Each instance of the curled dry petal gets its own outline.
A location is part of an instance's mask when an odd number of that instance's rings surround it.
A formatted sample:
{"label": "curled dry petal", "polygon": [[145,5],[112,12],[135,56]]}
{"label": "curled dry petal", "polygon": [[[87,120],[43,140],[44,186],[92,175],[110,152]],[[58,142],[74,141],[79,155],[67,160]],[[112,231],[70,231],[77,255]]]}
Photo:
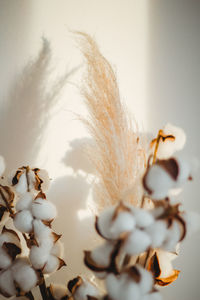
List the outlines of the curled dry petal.
{"label": "curled dry petal", "polygon": [[148,270],[151,271],[155,279],[156,284],[160,285],[161,286],[165,286],[170,284],[176,280],[177,279],[180,272],[180,271],[174,269],[171,274],[170,276],[164,277],[160,277],[161,273],[161,269],[158,256],[156,252],[155,253],[151,258],[148,266]]}

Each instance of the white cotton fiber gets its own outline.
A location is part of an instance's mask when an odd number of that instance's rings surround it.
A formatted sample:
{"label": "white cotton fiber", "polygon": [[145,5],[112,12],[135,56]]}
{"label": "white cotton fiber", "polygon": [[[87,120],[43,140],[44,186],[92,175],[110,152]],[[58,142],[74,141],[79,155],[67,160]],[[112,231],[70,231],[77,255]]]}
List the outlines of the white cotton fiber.
{"label": "white cotton fiber", "polygon": [[106,288],[107,292],[111,299],[119,300],[119,296],[120,290],[119,281],[116,277],[115,275],[110,273],[106,278]]}
{"label": "white cotton fiber", "polygon": [[5,170],[5,161],[3,157],[1,155],[0,158],[0,176],[2,176]]}
{"label": "white cotton fiber", "polygon": [[141,275],[141,279],[139,283],[139,285],[141,292],[143,295],[150,292],[152,290],[154,282],[153,279],[152,273],[149,272],[143,268],[141,266],[137,265],[137,269],[138,269]]}
{"label": "white cotton fiber", "polygon": [[154,219],[151,213],[145,209],[135,209],[135,211],[134,215],[137,227],[144,228],[145,228],[151,225],[154,221]]}
{"label": "white cotton fiber", "polygon": [[172,224],[168,230],[167,237],[162,247],[162,249],[166,250],[167,251],[175,251],[176,246],[180,239],[182,233],[182,229],[180,223],[178,221],[174,220]]}
{"label": "white cotton fiber", "polygon": [[110,225],[110,229],[109,229],[111,234],[113,238],[119,238],[120,234],[121,234],[125,232],[129,232],[133,230],[135,226],[135,222],[134,218],[132,214],[128,212],[123,212],[119,213],[115,220],[112,221]]}
{"label": "white cotton fiber", "polygon": [[49,274],[55,272],[57,270],[58,270],[60,263],[59,259],[55,256],[53,255],[49,255],[48,260],[45,265],[44,269],[43,270],[44,274]]}
{"label": "white cotton fiber", "polygon": [[34,220],[33,223],[34,233],[36,238],[39,242],[41,244],[47,249],[45,250],[50,250],[53,246],[54,242],[53,238],[52,231],[48,226],[44,225],[42,221],[40,220]]}
{"label": "white cotton fiber", "polygon": [[13,269],[13,277],[15,281],[24,292],[28,292],[29,291],[34,287],[36,286],[38,279],[35,271],[27,262],[23,261],[17,261],[14,268]]}
{"label": "white cotton fiber", "polygon": [[32,246],[30,252],[29,257],[32,264],[35,269],[42,269],[47,262],[47,261],[49,257],[49,251],[42,247]]}
{"label": "white cotton fiber", "polygon": [[26,172],[22,173],[17,184],[15,185],[15,189],[17,193],[21,194],[21,195],[27,192],[28,188],[27,184],[26,173],[24,173]]}
{"label": "white cotton fiber", "polygon": [[0,273],[0,290],[4,293],[5,293],[10,296],[12,296],[16,294],[16,291],[13,279],[12,272],[10,269],[7,270]]}
{"label": "white cotton fiber", "polygon": [[168,196],[169,190],[173,188],[175,183],[174,182],[174,181],[168,173],[162,168],[158,165],[154,164],[155,165],[151,166],[145,179],[145,183],[149,190],[153,191],[152,192],[150,195],[152,199],[158,200],[166,198]]}
{"label": "white cotton fiber", "polygon": [[111,254],[114,248],[113,245],[113,243],[105,242],[104,244],[98,247],[93,250],[92,249],[91,256],[92,258],[96,263],[98,265],[107,267],[109,265],[111,257]]}
{"label": "white cotton fiber", "polygon": [[32,204],[33,198],[33,194],[31,192],[27,192],[21,196],[16,205],[16,210],[18,211],[22,210],[29,209],[31,204]]}
{"label": "white cotton fiber", "polygon": [[54,205],[50,202],[46,200],[39,198],[35,200],[32,205],[32,213],[35,218],[43,220],[47,220],[48,221],[53,219],[56,217],[56,213],[57,214],[55,205]]}
{"label": "white cotton fiber", "polygon": [[167,225],[166,221],[163,221],[159,220],[157,221],[156,221],[151,225],[147,228],[146,227],[146,232],[150,235],[151,239],[151,244],[152,248],[157,248],[161,246],[166,238],[168,232]]}
{"label": "white cotton fiber", "polygon": [[186,137],[185,133],[182,128],[177,127],[169,123],[168,124],[167,123],[163,129],[164,136],[165,135],[172,135],[176,138],[175,139],[174,141],[170,140],[165,140],[164,143],[161,139],[160,141],[157,153],[157,158],[161,159],[165,159],[170,157],[174,152],[179,151],[184,147],[186,141]]}
{"label": "white cotton fiber", "polygon": [[132,300],[132,299],[136,300],[140,300],[141,298],[141,293],[139,285],[135,283],[131,280],[128,280],[127,284],[121,285],[120,294],[119,300]]}
{"label": "white cotton fiber", "polygon": [[98,228],[99,230],[103,237],[104,236],[106,238],[111,239],[113,238],[113,234],[110,232],[110,228],[112,220],[113,215],[116,207],[114,206],[106,209],[102,212],[98,218],[98,224],[97,222]]}
{"label": "white cotton fiber", "polygon": [[86,296],[96,297],[100,296],[99,295],[97,288],[92,284],[88,282],[83,282],[76,290],[73,296],[74,298],[74,300],[88,300],[88,297]]}
{"label": "white cotton fiber", "polygon": [[11,265],[12,261],[11,257],[3,250],[5,249],[0,248],[0,269],[6,269]]}
{"label": "white cotton fiber", "polygon": [[124,246],[124,251],[128,254],[132,255],[136,255],[146,251],[151,244],[151,239],[149,235],[144,231],[136,229],[129,236]]}
{"label": "white cotton fiber", "polygon": [[67,287],[65,285],[55,284],[51,284],[50,286],[50,290],[55,300],[60,300],[65,297],[67,296],[68,292]]}
{"label": "white cotton fiber", "polygon": [[14,224],[16,228],[20,231],[24,233],[29,233],[31,232],[33,228],[32,224],[33,220],[33,217],[30,211],[28,210],[24,210],[17,213],[14,218]]}

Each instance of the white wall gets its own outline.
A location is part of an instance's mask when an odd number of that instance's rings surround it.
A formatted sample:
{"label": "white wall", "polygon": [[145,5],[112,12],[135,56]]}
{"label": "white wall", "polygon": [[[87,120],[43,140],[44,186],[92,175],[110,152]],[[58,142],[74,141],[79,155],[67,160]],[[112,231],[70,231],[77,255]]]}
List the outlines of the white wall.
{"label": "white wall", "polygon": [[[183,127],[188,135],[188,150],[198,155],[200,146],[198,136],[200,104],[198,99],[199,93],[199,32],[200,18],[199,1],[157,0],[152,1],[138,0],[99,0],[29,0],[0,0],[0,86],[1,104],[6,98],[6,93],[12,86],[12,80],[22,69],[26,61],[31,57],[35,56],[41,45],[40,37],[44,35],[50,40],[53,54],[53,63],[56,69],[56,73],[60,74],[82,63],[82,59],[73,36],[70,30],[78,30],[85,31],[95,37],[103,53],[114,66],[117,72],[122,98],[139,122],[141,127],[154,132],[168,121]],[[75,275],[80,272],[85,272],[85,268],[81,264],[82,259],[81,254],[82,248],[88,248],[90,238],[94,236],[92,232],[86,234],[88,224],[92,223],[92,218],[84,219],[81,223],[76,213],[78,209],[86,209],[85,200],[89,191],[87,183],[81,175],[77,176],[68,170],[62,161],[68,146],[68,142],[74,138],[81,137],[87,133],[81,123],[74,118],[73,112],[86,114],[77,86],[81,83],[82,66],[79,71],[71,77],[58,107],[49,124],[49,131],[42,145],[41,151],[38,157],[30,158],[30,164],[37,162],[43,167],[47,168],[55,182],[50,196],[58,205],[61,220],[56,222],[57,229],[64,234],[64,238],[68,268],[53,276],[59,279],[63,276],[70,278],[69,273]],[[200,248],[198,236],[186,243],[181,257],[177,260],[177,264],[182,270],[179,280],[170,288],[164,289],[165,299],[188,300],[197,300],[200,290],[198,285],[200,264],[198,258]],[[187,207],[200,210],[198,199],[198,180],[191,187],[187,187],[185,195]],[[17,149],[17,142],[10,141],[0,134],[1,140],[9,143],[8,150],[3,153],[5,157],[18,156]],[[66,216],[62,213],[66,208]],[[23,151],[29,152],[28,148]],[[80,227],[82,231],[80,236]]]}

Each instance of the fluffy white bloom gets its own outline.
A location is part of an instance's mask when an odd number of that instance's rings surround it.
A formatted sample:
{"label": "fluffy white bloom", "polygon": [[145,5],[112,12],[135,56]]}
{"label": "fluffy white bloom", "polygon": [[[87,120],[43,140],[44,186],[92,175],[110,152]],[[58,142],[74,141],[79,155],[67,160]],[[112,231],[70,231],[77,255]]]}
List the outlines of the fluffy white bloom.
{"label": "fluffy white bloom", "polygon": [[73,295],[74,300],[88,300],[88,297],[86,296],[97,297],[99,296],[99,293],[96,287],[92,284],[86,281],[82,281],[84,282],[79,286],[76,289]]}
{"label": "fluffy white bloom", "polygon": [[150,235],[151,241],[151,247],[156,248],[157,248],[161,246],[165,240],[167,236],[168,231],[167,226],[167,225],[166,221],[162,220],[158,220],[152,224],[147,228],[146,227],[146,232]]}
{"label": "fluffy white bloom", "polygon": [[112,274],[109,274],[106,279],[106,287],[108,294],[109,295],[111,299],[120,300],[129,300],[133,299],[136,300],[140,300],[141,296],[139,285],[134,282],[128,278],[127,274],[123,274],[118,277]]}
{"label": "fluffy white bloom", "polygon": [[45,274],[49,274],[54,272],[59,269],[60,263],[60,262],[59,258],[55,256],[50,254],[48,257],[48,259],[46,263],[44,268],[43,269],[43,273]]}
{"label": "fluffy white bloom", "polygon": [[175,251],[176,246],[178,243],[180,239],[182,234],[182,230],[183,230],[180,225],[180,223],[176,220],[174,220],[172,224],[168,229],[167,236],[162,246],[162,250],[163,249],[167,251]]}
{"label": "fluffy white bloom", "polygon": [[103,211],[100,215],[97,220],[97,226],[98,230],[103,237],[109,239],[115,239],[119,238],[120,235],[125,232],[131,232],[134,228],[135,226],[135,222],[134,217],[127,207],[127,211],[121,211],[117,214],[116,211],[122,204],[118,204],[120,205],[118,206],[111,207]]}
{"label": "fluffy white bloom", "polygon": [[28,189],[26,174],[24,173],[23,172],[19,179],[17,185],[16,183],[15,189],[17,193],[21,194],[21,195],[26,193]]}
{"label": "fluffy white bloom", "polygon": [[32,210],[31,210],[34,217],[38,219],[45,220],[49,221],[50,220],[54,219],[56,216],[56,209],[55,205],[54,205],[50,202],[41,198],[37,198],[33,203],[32,206]]}
{"label": "fluffy white bloom", "polygon": [[27,192],[23,194],[18,201],[16,205],[16,210],[19,211],[27,209],[30,209],[33,199],[34,201],[34,196],[32,192]]}
{"label": "fluffy white bloom", "polygon": [[11,270],[9,269],[6,270],[0,273],[0,290],[1,294],[2,294],[7,297],[10,297],[16,294],[16,290],[13,279],[13,274]]}
{"label": "fluffy white bloom", "polygon": [[14,264],[11,269],[13,274],[13,279],[17,284],[23,292],[27,292],[31,290],[32,288],[36,286],[38,279],[37,275],[35,271],[29,264],[27,260],[28,259],[19,258],[21,259],[16,260]]}
{"label": "fluffy white bloom", "polygon": [[28,210],[23,210],[18,212],[17,212],[14,218],[14,224],[16,228],[20,231],[24,233],[30,233],[32,231],[33,227],[32,223],[33,221],[33,217],[30,211]]}
{"label": "fluffy white bloom", "polygon": [[143,295],[151,292],[152,291],[152,287],[154,283],[153,281],[153,277],[152,274],[143,268],[141,266],[137,265],[137,268],[141,276],[140,283],[139,281],[139,286],[141,290],[141,292]]}
{"label": "fluffy white bloom", "polygon": [[130,255],[136,255],[146,251],[151,244],[151,239],[149,235],[149,234],[142,230],[136,229],[129,235],[125,243],[124,248],[125,253],[129,254]]}
{"label": "fluffy white bloom", "polygon": [[156,200],[163,199],[167,197],[169,192],[175,185],[173,178],[166,172],[167,171],[157,164],[153,164],[149,169],[145,177],[144,178],[144,187],[145,189],[151,197],[152,199]]}
{"label": "fluffy white bloom", "polygon": [[152,223],[153,225],[154,219],[154,218],[152,214],[148,211],[144,209],[135,209],[134,207],[134,216],[136,224],[137,227],[142,228],[146,228],[150,226],[151,226]]}
{"label": "fluffy white bloom", "polygon": [[91,257],[97,265],[106,267],[110,265],[109,264],[111,259],[111,254],[113,250],[113,243],[105,242],[104,244],[94,249],[91,253]]}
{"label": "fluffy white bloom", "polygon": [[5,161],[3,157],[1,155],[0,158],[0,176],[2,176],[5,170]]}
{"label": "fluffy white bloom", "polygon": [[162,138],[160,141],[157,154],[157,158],[161,159],[165,159],[168,158],[173,155],[173,153],[182,149],[183,149],[184,146],[186,141],[186,136],[184,130],[169,123],[165,125],[165,126],[163,129],[163,133],[165,136],[170,135],[174,136],[175,139],[167,139],[164,141],[162,141]]}

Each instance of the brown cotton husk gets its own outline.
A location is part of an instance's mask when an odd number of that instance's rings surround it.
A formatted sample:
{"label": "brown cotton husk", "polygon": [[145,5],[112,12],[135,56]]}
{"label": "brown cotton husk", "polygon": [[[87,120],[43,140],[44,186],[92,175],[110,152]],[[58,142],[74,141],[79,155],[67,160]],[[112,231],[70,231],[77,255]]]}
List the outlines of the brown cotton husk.
{"label": "brown cotton husk", "polygon": [[135,205],[139,204],[141,197],[141,188],[140,183],[146,161],[145,152],[140,143],[140,137],[137,129],[137,125],[131,119],[120,99],[120,94],[115,73],[106,58],[102,55],[93,39],[85,33],[78,33],[81,41],[80,43],[82,52],[85,58],[87,65],[87,71],[84,80],[84,85],[82,92],[89,114],[89,118],[83,120],[95,142],[95,146],[90,149],[89,153],[89,157],[95,166],[98,180],[95,191],[97,196],[97,204],[100,209],[105,206],[115,204],[122,200],[125,200]]}

